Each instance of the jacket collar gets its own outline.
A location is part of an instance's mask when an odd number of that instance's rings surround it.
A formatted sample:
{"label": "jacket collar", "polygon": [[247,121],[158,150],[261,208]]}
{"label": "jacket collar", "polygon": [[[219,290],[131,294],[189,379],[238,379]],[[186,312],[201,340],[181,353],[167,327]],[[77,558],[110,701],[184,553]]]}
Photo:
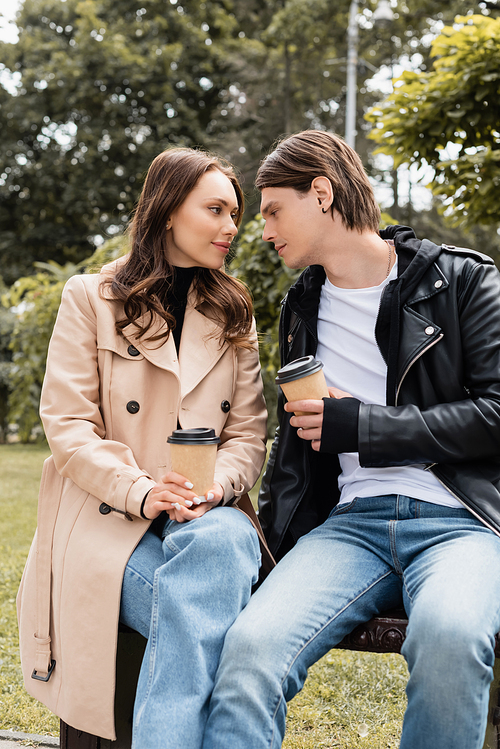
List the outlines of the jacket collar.
{"label": "jacket collar", "polygon": [[[410,300],[414,291],[420,296],[421,291],[419,287],[422,277],[440,254],[442,247],[427,240],[418,240],[411,228],[397,225],[388,227],[380,232],[380,236],[384,239],[390,239],[394,240],[398,261],[398,280],[391,282],[400,286],[400,299],[402,303]],[[298,279],[291,287],[287,295],[287,300],[290,307],[303,321],[313,323],[317,316],[321,289],[326,277],[325,269],[319,265],[311,265],[305,269]],[[438,274],[429,279],[430,284],[442,276]]]}

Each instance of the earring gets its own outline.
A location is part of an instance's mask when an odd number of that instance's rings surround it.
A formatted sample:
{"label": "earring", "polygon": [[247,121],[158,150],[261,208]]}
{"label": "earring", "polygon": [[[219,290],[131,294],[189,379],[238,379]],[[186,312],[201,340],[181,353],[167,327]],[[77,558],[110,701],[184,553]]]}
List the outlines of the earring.
{"label": "earring", "polygon": [[322,206],[322,210],[321,208],[323,214],[326,214],[328,211],[328,209],[325,210]]}

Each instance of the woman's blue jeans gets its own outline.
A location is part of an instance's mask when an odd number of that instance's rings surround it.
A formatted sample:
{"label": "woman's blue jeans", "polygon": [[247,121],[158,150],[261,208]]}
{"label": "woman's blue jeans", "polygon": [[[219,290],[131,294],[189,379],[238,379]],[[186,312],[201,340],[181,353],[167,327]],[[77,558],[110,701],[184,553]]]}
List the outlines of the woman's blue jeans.
{"label": "woman's blue jeans", "polygon": [[198,519],[184,523],[166,521],[163,541],[149,529],[128,561],[123,582],[120,621],[141,633],[148,641],[139,677],[134,710],[133,749],[198,749],[201,745],[215,675],[226,632],[250,598],[252,586],[257,580],[260,563],[260,551],[257,533],[246,516],[237,509],[223,507],[212,509]]}
{"label": "woman's blue jeans", "polygon": [[308,668],[358,625],[380,612],[403,603],[410,619],[403,651],[410,673],[407,689],[408,701],[400,747],[406,749],[481,749],[487,720],[489,686],[493,675],[495,633],[500,629],[500,538],[474,518],[467,510],[448,508],[396,495],[359,499],[336,508],[325,523],[302,538],[274,569],[227,634],[212,696],[203,749],[279,749],[285,732],[286,704],[303,686]]}

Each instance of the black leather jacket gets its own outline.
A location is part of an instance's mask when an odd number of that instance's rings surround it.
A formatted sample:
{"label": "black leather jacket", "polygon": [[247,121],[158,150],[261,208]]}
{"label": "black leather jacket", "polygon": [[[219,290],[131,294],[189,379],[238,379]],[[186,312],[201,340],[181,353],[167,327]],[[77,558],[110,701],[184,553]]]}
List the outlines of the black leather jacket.
{"label": "black leather jacket", "polygon": [[[398,279],[389,283],[383,293],[376,326],[376,339],[387,366],[387,406],[369,405],[355,402],[357,421],[357,447],[361,466],[379,467],[426,464],[442,484],[481,521],[500,536],[500,276],[491,258],[471,250],[437,245],[427,240],[418,240],[410,228],[398,226],[380,232],[384,239],[394,238],[398,260]],[[259,517],[273,554],[279,558],[304,534],[324,521],[339,498],[337,478],[340,470],[337,453],[342,451],[342,435],[352,429],[352,408],[348,425],[339,400],[326,400],[321,450],[318,454],[291,427],[281,394],[278,405],[279,424],[263,480],[259,500]],[[309,266],[291,288],[282,303],[280,323],[280,348],[282,365],[298,357],[316,353],[319,294],[326,275],[321,266]],[[324,437],[335,434],[335,441]]]}

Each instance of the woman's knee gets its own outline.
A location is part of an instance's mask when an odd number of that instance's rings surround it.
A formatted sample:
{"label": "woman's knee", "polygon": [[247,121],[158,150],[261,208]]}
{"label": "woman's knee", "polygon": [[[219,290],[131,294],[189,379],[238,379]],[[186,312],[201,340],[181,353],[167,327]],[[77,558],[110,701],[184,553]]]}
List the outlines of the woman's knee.
{"label": "woman's knee", "polygon": [[[213,555],[227,561],[233,567],[239,563],[248,564],[249,559],[252,563],[260,564],[260,547],[257,533],[254,527],[245,514],[235,508],[227,507],[213,509],[194,522],[195,528],[198,532],[196,540],[201,550],[205,545],[207,554]],[[196,528],[197,523],[201,524]]]}

